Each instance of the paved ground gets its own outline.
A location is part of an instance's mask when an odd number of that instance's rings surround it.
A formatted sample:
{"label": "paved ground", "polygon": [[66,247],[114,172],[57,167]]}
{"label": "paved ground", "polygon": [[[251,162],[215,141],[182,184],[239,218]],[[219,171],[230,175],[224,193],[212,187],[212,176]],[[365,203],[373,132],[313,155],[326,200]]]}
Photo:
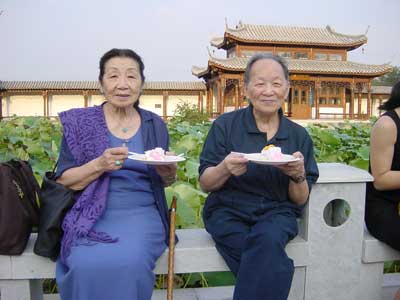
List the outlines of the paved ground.
{"label": "paved ground", "polygon": [[[174,290],[174,300],[231,300],[233,291],[231,287],[217,287],[219,288],[196,289]],[[384,286],[382,290],[383,296],[382,300],[394,300],[394,295],[400,287],[400,274],[394,274],[399,276],[385,280]],[[166,295],[165,291],[156,291],[153,296],[152,300],[166,300]],[[43,300],[60,300],[58,295],[46,295]]]}

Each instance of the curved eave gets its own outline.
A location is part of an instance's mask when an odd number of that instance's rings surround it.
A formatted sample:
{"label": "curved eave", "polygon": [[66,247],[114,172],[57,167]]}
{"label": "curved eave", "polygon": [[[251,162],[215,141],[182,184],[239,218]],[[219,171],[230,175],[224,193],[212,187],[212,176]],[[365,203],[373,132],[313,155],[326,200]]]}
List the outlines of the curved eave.
{"label": "curved eave", "polygon": [[219,49],[224,46],[226,41],[225,38],[226,37],[219,37],[215,38],[212,38],[210,42],[211,46],[215,47]]}
{"label": "curved eave", "polygon": [[200,78],[208,74],[210,70],[209,71],[209,67],[202,67],[192,66],[192,67],[191,71],[193,75],[198,77],[199,78]]}
{"label": "curved eave", "polygon": [[[304,74],[346,76],[376,77],[381,76],[391,71],[392,67],[388,65],[368,65],[353,63],[352,62],[312,61],[288,60],[289,73],[294,74]],[[206,76],[214,68],[230,72],[244,72],[248,59],[248,58],[237,57],[226,59],[218,59],[211,57],[208,63],[207,68],[203,68],[196,73],[191,72],[196,76],[201,77]],[[360,68],[360,71],[345,70],[347,68]],[[324,66],[324,64],[334,64],[337,63],[337,66]],[[295,64],[303,64],[303,66],[299,66]],[[371,68],[371,70],[365,70],[365,68]],[[312,66],[317,64],[317,67]],[[323,68],[320,67],[322,63]]]}
{"label": "curved eave", "polygon": [[222,43],[218,44],[217,48],[222,48],[227,45],[228,38],[238,42],[247,43],[247,44],[252,43],[256,44],[283,45],[304,46],[325,47],[342,48],[350,50],[354,50],[361,46],[367,42],[367,38],[364,40],[351,43],[322,43],[314,42],[300,41],[302,42],[296,41],[283,41],[269,40],[249,39],[241,38],[236,36],[229,33],[225,33],[225,37]]}

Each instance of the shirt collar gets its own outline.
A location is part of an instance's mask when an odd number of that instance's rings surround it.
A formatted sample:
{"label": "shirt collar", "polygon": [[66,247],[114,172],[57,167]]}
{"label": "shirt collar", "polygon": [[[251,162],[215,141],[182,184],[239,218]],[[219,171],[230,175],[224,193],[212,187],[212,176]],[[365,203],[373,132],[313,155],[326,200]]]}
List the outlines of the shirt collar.
{"label": "shirt collar", "polygon": [[[261,133],[257,127],[255,119],[253,113],[253,108],[252,104],[249,104],[247,108],[245,109],[244,114],[244,126],[248,133]],[[274,135],[274,139],[286,139],[288,138],[289,128],[289,120],[284,116],[283,115],[282,109],[281,108],[278,112],[280,119],[280,124],[277,132],[275,136]]]}

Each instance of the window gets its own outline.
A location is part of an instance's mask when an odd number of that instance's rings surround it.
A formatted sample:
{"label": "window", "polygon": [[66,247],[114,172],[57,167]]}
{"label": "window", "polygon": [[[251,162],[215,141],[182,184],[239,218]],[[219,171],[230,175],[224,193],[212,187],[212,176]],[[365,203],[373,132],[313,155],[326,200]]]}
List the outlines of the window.
{"label": "window", "polygon": [[293,104],[308,104],[308,94],[306,89],[298,87],[295,87],[291,89],[292,97],[291,95],[292,103]]}
{"label": "window", "polygon": [[321,92],[319,99],[319,104],[324,105],[329,105],[340,106],[341,104],[341,94],[342,88],[340,87],[331,86],[329,87],[322,87]]}
{"label": "window", "polygon": [[242,51],[241,52],[241,56],[244,57],[251,57],[255,55],[256,54],[261,53],[268,54],[272,54],[272,51],[256,51],[248,50],[244,50]]}
{"label": "window", "polygon": [[291,58],[292,54],[290,51],[280,51],[276,53],[278,54],[277,55],[284,58]]}
{"label": "window", "polygon": [[308,59],[308,53],[306,52],[295,52],[295,59]]}
{"label": "window", "polygon": [[292,103],[295,104],[299,104],[299,92],[296,88],[293,92],[293,96]]}
{"label": "window", "polygon": [[158,109],[162,108],[162,105],[160,104],[155,104],[155,108],[159,108]]}
{"label": "window", "polygon": [[315,53],[314,55],[314,59],[317,60],[328,60],[328,55],[325,53]]}
{"label": "window", "polygon": [[301,104],[307,104],[307,94],[305,90],[301,90]]}
{"label": "window", "polygon": [[342,59],[342,55],[340,54],[330,54],[329,56],[329,60],[334,61],[341,61]]}

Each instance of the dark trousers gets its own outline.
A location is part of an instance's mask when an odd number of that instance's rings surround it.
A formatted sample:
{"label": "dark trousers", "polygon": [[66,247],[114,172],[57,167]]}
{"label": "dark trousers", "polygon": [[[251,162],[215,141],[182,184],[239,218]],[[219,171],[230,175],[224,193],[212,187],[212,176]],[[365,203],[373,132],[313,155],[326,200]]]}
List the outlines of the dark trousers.
{"label": "dark trousers", "polygon": [[400,250],[400,217],[398,211],[398,204],[383,200],[370,201],[366,203],[365,218],[366,225],[369,231],[374,237],[383,242],[387,244],[396,250]]}
{"label": "dark trousers", "polygon": [[206,228],[216,242],[216,248],[223,257],[230,269],[236,275],[236,282],[233,300],[286,300],[290,291],[294,270],[293,262],[287,255],[285,251],[286,244],[298,234],[296,215],[287,208],[280,208],[274,203],[263,201],[253,201],[249,199],[222,199],[218,198],[207,204],[203,215]]}

